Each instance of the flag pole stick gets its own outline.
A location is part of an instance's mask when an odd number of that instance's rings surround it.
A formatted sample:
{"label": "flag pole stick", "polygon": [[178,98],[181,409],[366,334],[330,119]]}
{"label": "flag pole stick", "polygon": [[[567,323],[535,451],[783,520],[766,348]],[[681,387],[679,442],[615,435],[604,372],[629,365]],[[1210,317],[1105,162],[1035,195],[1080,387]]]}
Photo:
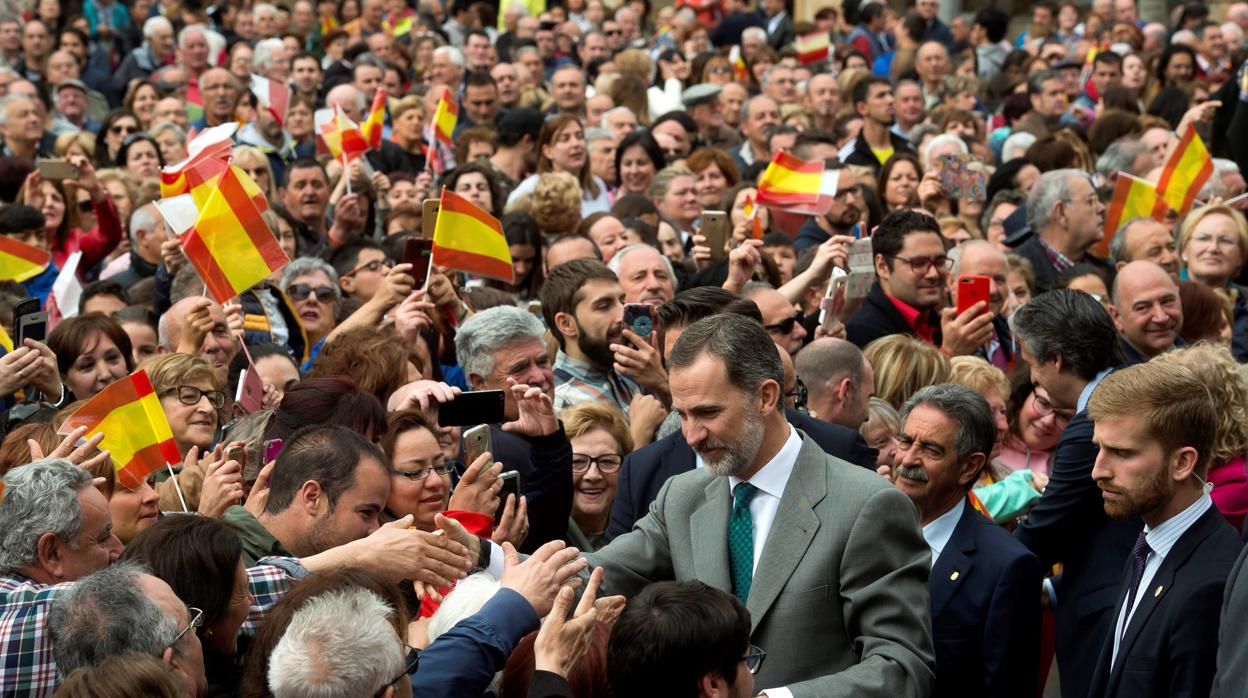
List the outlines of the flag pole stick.
{"label": "flag pole stick", "polygon": [[342,152],[343,172],[343,176],[345,179],[347,195],[352,193],[348,163],[345,150]]}
{"label": "flag pole stick", "polygon": [[176,474],[173,470],[171,464],[167,463],[166,465],[170,475],[170,479],[173,483],[173,485],[184,513],[189,513],[189,508],[188,508],[181,488],[177,480]]}
{"label": "flag pole stick", "polygon": [[1245,192],[1221,203],[1224,205],[1230,205],[1238,202],[1248,198],[1248,192]]}

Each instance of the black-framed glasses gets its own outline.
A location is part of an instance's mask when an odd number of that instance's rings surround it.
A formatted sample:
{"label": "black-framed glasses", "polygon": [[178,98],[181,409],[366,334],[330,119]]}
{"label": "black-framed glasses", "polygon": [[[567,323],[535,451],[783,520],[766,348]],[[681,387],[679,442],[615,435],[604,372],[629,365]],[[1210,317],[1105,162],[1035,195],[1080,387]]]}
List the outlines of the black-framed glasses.
{"label": "black-framed glasses", "polygon": [[604,454],[597,457],[593,457],[583,454],[578,454],[574,453],[572,459],[572,469],[574,473],[582,473],[587,471],[591,464],[595,464],[601,473],[606,474],[612,473],[618,471],[622,464],[623,457],[619,454]]}
{"label": "black-framed glasses", "polygon": [[355,275],[362,271],[366,271],[370,273],[375,273],[383,269],[387,270],[393,267],[394,263],[387,258],[373,260],[357,267],[344,274],[343,277],[350,277]]}
{"label": "black-framed glasses", "polygon": [[747,670],[752,674],[756,674],[760,670],[766,655],[765,651],[761,648],[754,645],[747,645],[747,654],[740,659],[746,663]]}
{"label": "black-framed glasses", "polygon": [[893,255],[893,259],[907,263],[915,274],[925,274],[929,268],[935,267],[940,270],[947,271],[951,270],[953,265],[953,259],[943,255],[932,257],[912,257],[908,258],[897,255]]}
{"label": "black-framed glasses", "polygon": [[783,321],[770,325],[766,325],[765,329],[769,331],[776,331],[786,335],[790,334],[794,329],[795,324],[803,319],[803,313],[800,309],[795,311],[794,315],[783,320]]}
{"label": "black-framed glasses", "polygon": [[177,644],[184,635],[193,629],[196,629],[202,626],[203,611],[198,608],[188,606],[187,608],[190,618],[188,623],[173,639],[166,647],[171,647]]}
{"label": "black-framed glasses", "polygon": [[1063,410],[1059,410],[1046,398],[1037,393],[1033,393],[1033,408],[1040,417],[1046,417],[1050,415],[1056,415],[1058,421],[1069,422],[1074,416]]}
{"label": "black-framed glasses", "polygon": [[454,469],[457,464],[453,461],[445,461],[440,464],[410,471],[406,471],[392,470],[392,474],[396,476],[405,478],[412,482],[420,482],[426,479],[430,473],[435,473],[441,477],[445,477]]}
{"label": "black-framed glasses", "polygon": [[842,200],[849,196],[861,197],[861,188],[858,184],[847,188],[837,190],[836,194],[833,195],[833,199],[838,200]]}
{"label": "black-framed glasses", "polygon": [[317,301],[327,304],[331,303],[337,299],[337,293],[334,288],[327,286],[313,286],[303,283],[290,285],[286,291],[293,301],[302,301],[314,294]]}
{"label": "black-framed glasses", "polygon": [[802,412],[807,412],[808,390],[799,377],[795,381],[794,390],[785,394],[785,398],[793,400],[793,408]]}
{"label": "black-framed glasses", "polygon": [[222,391],[210,390],[205,391],[194,386],[182,385],[164,392],[163,395],[176,394],[180,402],[185,405],[192,406],[198,405],[202,398],[207,397],[211,406],[215,409],[223,409],[225,402],[225,395]]}
{"label": "black-framed glasses", "polygon": [[109,127],[109,133],[115,135],[126,135],[140,132],[138,126],[132,126],[117,124],[115,124]]}
{"label": "black-framed glasses", "polygon": [[396,677],[385,685],[374,695],[379,696],[383,695],[387,688],[396,684],[404,678],[413,674],[418,670],[419,662],[420,650],[409,646],[405,658],[405,668],[402,674]]}
{"label": "black-framed glasses", "polygon": [[622,34],[622,29],[608,29],[603,32],[605,36],[618,36]]}

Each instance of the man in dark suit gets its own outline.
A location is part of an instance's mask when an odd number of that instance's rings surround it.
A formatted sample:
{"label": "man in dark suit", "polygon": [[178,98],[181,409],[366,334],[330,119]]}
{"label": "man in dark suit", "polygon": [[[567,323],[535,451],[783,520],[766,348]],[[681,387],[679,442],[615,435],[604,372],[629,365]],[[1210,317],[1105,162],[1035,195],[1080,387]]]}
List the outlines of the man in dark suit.
{"label": "man in dark suit", "polygon": [[769,46],[778,52],[793,41],[793,22],[788,10],[788,0],[762,0],[760,4],[763,18],[763,27],[767,32],[767,38]]}
{"label": "man in dark suit", "polygon": [[1204,486],[1217,432],[1218,414],[1199,376],[1185,367],[1145,363],[1120,370],[1104,379],[1089,400],[1088,413],[1094,422],[1094,440],[1101,448],[1091,475],[1103,493],[1104,511],[1112,518],[1141,517],[1145,524],[1122,571],[1113,609],[1111,635],[1104,640],[1088,696],[1208,696],[1214,680],[1222,599],[1228,576],[1242,547],[1238,534],[1215,507]]}
{"label": "man in dark suit", "polygon": [[1112,624],[1112,615],[1123,564],[1143,524],[1135,517],[1111,520],[1103,511],[1101,493],[1091,476],[1098,449],[1092,440],[1093,426],[1086,412],[1087,401],[1098,383],[1123,361],[1113,321],[1103,307],[1086,293],[1067,289],[1040,294],[1016,311],[1012,321],[1021,356],[1030,366],[1033,381],[1045,389],[1056,408],[1078,411],[1064,430],[1054,453],[1049,482],[1042,497],[1015,532],[1016,538],[1036,554],[1045,568],[1061,561],[1064,573],[1046,585],[1045,593],[1054,607],[1056,618],[1056,648],[1063,698],[1087,697],[1096,658]]}
{"label": "man in dark suit", "polygon": [[915,503],[934,562],[929,579],[930,605],[937,663],[935,696],[956,697],[982,695],[1022,696],[1034,693],[1038,671],[1040,628],[1040,604],[1035,592],[1043,575],[1037,557],[969,503],[967,495],[986,463],[996,440],[995,421],[985,399],[965,386],[944,383],[919,390],[902,407],[898,448],[891,474],[894,484]]}

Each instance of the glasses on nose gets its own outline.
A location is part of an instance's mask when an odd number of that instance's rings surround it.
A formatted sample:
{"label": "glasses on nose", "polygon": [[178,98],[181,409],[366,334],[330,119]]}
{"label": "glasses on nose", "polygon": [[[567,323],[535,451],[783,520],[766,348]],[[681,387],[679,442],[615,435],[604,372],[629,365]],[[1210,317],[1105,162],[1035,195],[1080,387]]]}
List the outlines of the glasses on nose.
{"label": "glasses on nose", "polygon": [[833,197],[834,199],[839,201],[851,196],[856,197],[861,197],[861,191],[860,186],[856,185],[842,189],[838,189],[836,193]]}
{"label": "glasses on nose", "polygon": [[176,394],[181,403],[188,406],[194,406],[198,405],[202,398],[207,397],[211,406],[215,409],[223,409],[225,402],[225,395],[222,391],[210,390],[206,391],[193,386],[179,386],[176,388],[165,391],[164,395]]}
{"label": "glasses on nose", "polygon": [[355,275],[362,271],[366,271],[370,273],[375,273],[383,269],[389,269],[393,267],[393,261],[384,258],[382,259],[376,259],[355,268],[342,276],[346,277],[350,277]]}
{"label": "glasses on nose", "polygon": [[395,470],[391,472],[396,476],[405,478],[412,482],[420,482],[425,480],[430,473],[436,473],[439,477],[443,477],[447,476],[455,464],[453,461],[446,461],[431,467],[421,468],[410,471],[401,471]]}
{"label": "glasses on nose", "polygon": [[1063,199],[1068,203],[1083,203],[1091,207],[1095,207],[1095,206],[1099,200],[1095,194],[1088,195],[1090,196],[1074,199]]}
{"label": "glasses on nose", "polygon": [[622,34],[622,30],[618,29],[611,29],[604,32],[605,36],[618,36]]}
{"label": "glasses on nose", "polygon": [[591,464],[595,464],[601,473],[608,474],[618,471],[622,463],[622,456],[618,454],[605,454],[595,458],[587,455],[574,453],[572,459],[572,469],[574,473],[583,473],[588,470]]}
{"label": "glasses on nose", "polygon": [[1033,394],[1033,408],[1039,417],[1046,417],[1050,415],[1056,415],[1057,420],[1064,423],[1068,422],[1074,416],[1065,411],[1056,409],[1049,400],[1037,394]]}
{"label": "glasses on nose", "polygon": [[294,284],[288,287],[287,292],[293,301],[302,301],[306,299],[311,295],[315,295],[316,300],[322,303],[328,304],[335,300],[337,296],[336,290],[328,286],[320,286],[314,287],[307,284]]}
{"label": "glasses on nose", "polygon": [[789,334],[794,330],[795,324],[803,318],[803,314],[801,310],[796,310],[793,316],[787,318],[780,322],[764,326],[767,331],[775,331],[785,335]]}
{"label": "glasses on nose", "polygon": [[187,626],[183,628],[166,647],[171,647],[176,644],[184,635],[194,629],[198,628],[202,625],[203,613],[201,609],[193,607],[186,607],[190,615],[190,619]]}
{"label": "glasses on nose", "polygon": [[740,659],[746,663],[747,670],[752,674],[757,674],[761,667],[766,654],[763,649],[753,645],[747,645],[747,654]]}
{"label": "glasses on nose", "polygon": [[944,255],[931,257],[912,257],[908,258],[895,255],[892,258],[907,263],[915,274],[922,274],[926,273],[928,269],[934,267],[942,271],[949,271],[953,265],[953,260]]}

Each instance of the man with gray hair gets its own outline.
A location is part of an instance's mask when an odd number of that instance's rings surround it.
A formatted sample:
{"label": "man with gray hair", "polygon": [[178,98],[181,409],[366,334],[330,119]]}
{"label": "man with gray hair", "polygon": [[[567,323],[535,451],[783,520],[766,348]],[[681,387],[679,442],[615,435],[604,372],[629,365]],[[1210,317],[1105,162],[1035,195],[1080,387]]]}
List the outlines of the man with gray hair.
{"label": "man with gray hair", "polygon": [[670,260],[653,247],[642,243],[627,246],[617,251],[611,258],[608,267],[619,277],[620,285],[625,294],[625,303],[647,303],[657,307],[671,300],[676,294],[678,284]]}
{"label": "man with gray hair", "polygon": [[163,65],[169,64],[173,55],[174,41],[174,27],[168,19],[162,16],[156,16],[147,19],[142,26],[143,42],[126,56],[111,79],[111,87],[119,95],[123,95],[132,81],[150,76]]}
{"label": "man with gray hair", "polygon": [[129,288],[143,279],[154,276],[162,261],[161,251],[162,245],[168,238],[164,220],[153,203],[148,203],[136,209],[131,216],[129,226],[130,250],[128,256],[129,264],[117,274],[105,277],[118,282],[125,288]]}
{"label": "man with gray hair", "polygon": [[1132,261],[1149,261],[1162,268],[1176,283],[1179,279],[1179,260],[1175,237],[1166,225],[1149,217],[1135,217],[1124,222],[1115,233],[1109,247],[1110,260],[1118,271]]}
{"label": "man with gray hair", "polygon": [[12,469],[3,478],[5,489],[0,501],[0,666],[0,695],[21,697],[49,695],[58,682],[46,620],[49,605],[75,581],[114,562],[122,552],[122,543],[114,534],[107,500],[94,486],[86,468],[68,460],[54,459],[38,461]]}
{"label": "man with gray hair", "polygon": [[1080,262],[1086,262],[1103,269],[1112,276],[1113,271],[1108,262],[1090,254],[1091,248],[1103,238],[1103,218],[1105,206],[1098,197],[1090,176],[1085,172],[1075,169],[1060,169],[1044,173],[1032,187],[1026,204],[1027,222],[1032,234],[1017,250],[1017,254],[1029,260],[1033,264],[1037,293],[1047,291],[1056,275]]}
{"label": "man with gray hair", "polygon": [[204,696],[207,689],[202,647],[196,629],[202,621],[203,610],[188,608],[166,582],[148,573],[140,566],[131,562],[121,562],[83,578],[55,598],[48,613],[47,626],[51,633],[56,666],[64,676],[81,667],[96,666],[109,657],[131,653],[157,656],[179,671],[186,685],[188,697]]}
{"label": "man with gray hair", "polygon": [[857,430],[867,420],[869,401],[874,392],[874,371],[861,350],[850,342],[839,338],[825,337],[816,340],[799,351],[794,359],[794,367],[798,378],[807,389],[807,403],[812,417]]}
{"label": "man with gray hair", "polygon": [[253,67],[256,73],[269,79],[285,84],[290,74],[291,60],[288,49],[281,38],[266,38],[256,43],[253,55]]}
{"label": "man with gray hair", "polygon": [[[1038,667],[1041,608],[1035,593],[1043,574],[1037,557],[998,525],[969,505],[968,494],[986,465],[997,436],[994,418],[985,399],[964,385],[942,384],[921,388],[903,406],[900,412],[901,429],[890,479],[915,504],[933,562],[929,582],[931,619],[936,647],[936,695],[1023,695],[1034,691]],[[967,633],[949,632],[954,628],[970,628]]]}
{"label": "man with gray hair", "polygon": [[455,342],[458,361],[472,390],[503,390],[505,398],[505,424],[491,424],[491,452],[495,460],[520,473],[521,493],[527,498],[531,531],[521,549],[529,552],[546,542],[564,538],[573,500],[571,446],[553,409],[555,394],[552,363],[545,344],[546,329],[533,314],[514,306],[499,306],[473,314],[459,326]]}
{"label": "man with gray hair", "polygon": [[1137,139],[1122,138],[1111,143],[1104,153],[1097,159],[1096,170],[1107,187],[1113,188],[1120,172],[1143,178],[1155,166],[1150,147]]}

